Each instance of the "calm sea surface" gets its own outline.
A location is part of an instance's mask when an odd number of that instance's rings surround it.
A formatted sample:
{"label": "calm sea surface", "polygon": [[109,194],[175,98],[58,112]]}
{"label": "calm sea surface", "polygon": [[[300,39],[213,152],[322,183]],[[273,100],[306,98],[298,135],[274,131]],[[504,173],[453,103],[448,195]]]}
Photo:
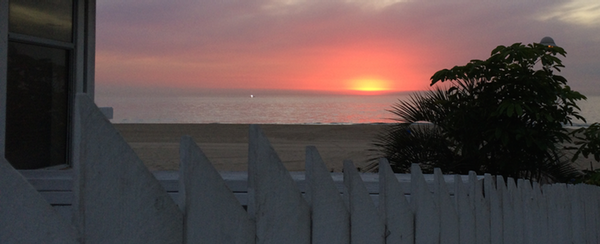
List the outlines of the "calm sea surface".
{"label": "calm sea surface", "polygon": [[[113,123],[246,123],[269,124],[345,124],[368,123],[391,123],[393,115],[386,110],[400,99],[407,99],[409,94],[381,95],[358,95],[272,94],[259,95],[241,94],[191,95],[184,96],[168,95],[126,96],[118,95],[96,94],[96,102],[99,106],[114,107],[114,114]],[[587,120],[587,124],[600,121],[600,96],[588,96],[588,100],[578,103],[582,109],[581,113]],[[585,123],[576,121],[577,126]]]}

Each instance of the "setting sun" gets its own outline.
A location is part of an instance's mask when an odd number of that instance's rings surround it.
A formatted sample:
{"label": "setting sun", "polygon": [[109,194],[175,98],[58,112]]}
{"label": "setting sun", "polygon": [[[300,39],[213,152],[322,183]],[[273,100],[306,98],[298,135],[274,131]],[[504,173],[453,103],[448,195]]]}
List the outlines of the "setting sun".
{"label": "setting sun", "polygon": [[389,89],[389,85],[387,81],[378,79],[373,79],[367,78],[365,79],[360,79],[352,80],[350,83],[350,87],[348,87],[352,90],[366,92],[375,92],[386,91]]}

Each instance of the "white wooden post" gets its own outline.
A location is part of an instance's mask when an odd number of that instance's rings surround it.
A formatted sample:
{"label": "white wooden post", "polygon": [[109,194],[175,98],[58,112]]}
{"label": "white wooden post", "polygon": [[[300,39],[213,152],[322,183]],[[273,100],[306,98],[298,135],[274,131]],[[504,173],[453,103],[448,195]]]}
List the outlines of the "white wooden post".
{"label": "white wooden post", "polygon": [[551,241],[549,237],[550,235],[548,227],[548,218],[547,201],[546,197],[542,192],[539,183],[535,182],[533,185],[533,190],[534,206],[532,210],[535,213],[534,218],[534,225],[535,227],[534,232],[536,236],[536,242],[541,243],[548,243]]}
{"label": "white wooden post", "polygon": [[[505,181],[502,176],[497,176],[497,180],[496,187],[499,193],[501,193],[502,198],[500,199],[502,203],[502,209],[503,239],[502,243],[516,243],[516,237],[514,213],[513,200],[514,196],[511,195],[512,192],[509,192]],[[514,185],[512,178],[508,178],[508,182],[512,182],[512,185]]]}
{"label": "white wooden post", "polygon": [[256,243],[290,243],[307,244],[311,242],[310,215],[310,209],[294,181],[258,125],[250,125],[248,173],[249,175],[248,204],[249,215],[256,221]]}
{"label": "white wooden post", "polygon": [[409,203],[408,203],[401,186],[393,172],[387,160],[383,158],[379,160],[379,208],[381,216],[385,217],[385,222],[387,229],[386,243],[409,244],[413,244],[415,231],[414,226],[414,215],[411,211]]}
{"label": "white wooden post", "polygon": [[336,187],[333,180],[317,150],[313,145],[306,148],[306,183],[307,181],[306,197],[311,210],[312,224],[312,244],[324,243],[328,244],[343,243],[350,243],[350,215],[342,198],[339,191]]}
{"label": "white wooden post", "polygon": [[480,181],[475,181],[475,187],[473,188],[475,212],[476,226],[476,236],[478,244],[486,244],[491,242],[490,235],[490,204],[488,199],[484,198],[483,193],[483,181],[479,180]]}
{"label": "white wooden post", "polygon": [[424,178],[420,167],[416,164],[412,164],[411,169],[411,207],[415,216],[415,244],[425,244],[440,243],[440,219],[438,207],[435,205],[435,201],[431,192]]}
{"label": "white wooden post", "polygon": [[460,231],[457,213],[456,214],[456,209],[450,197],[441,169],[435,167],[434,172],[434,198],[438,207],[439,214],[440,220],[440,243],[442,244],[459,243],[459,231]]}
{"label": "white wooden post", "polygon": [[70,222],[66,220],[56,212],[40,194],[29,184],[25,178],[14,169],[4,157],[0,157],[0,243],[50,243],[54,244],[69,243],[79,243],[75,229],[71,226]]}
{"label": "white wooden post", "polygon": [[490,174],[485,174],[484,184],[485,196],[486,201],[490,203],[490,238],[491,244],[503,244],[503,238],[502,203],[502,188],[498,189],[496,187],[493,178]]}
{"label": "white wooden post", "polygon": [[[508,235],[514,235],[514,243],[523,243],[524,239],[524,226],[523,205],[523,201],[520,192],[514,179],[509,177],[507,184],[507,195],[511,198],[509,203],[512,213],[513,222],[512,226],[513,233],[507,232]],[[506,234],[504,238],[507,238]],[[506,239],[504,243],[507,243]]]}
{"label": "white wooden post", "polygon": [[179,195],[181,200],[180,205],[184,214],[184,243],[188,244],[195,243],[238,243],[251,244],[255,243],[255,223],[250,218],[237,199],[229,189],[220,175],[191,137],[183,136],[180,142],[180,171],[179,178],[180,186]]}
{"label": "white wooden post", "polygon": [[88,96],[84,94],[78,94],[76,98],[75,115],[75,138],[77,146],[74,151],[74,170],[75,174],[73,216],[85,243],[182,243],[182,215],[178,207],[159,182],[148,170],[141,160]]}
{"label": "white wooden post", "polygon": [[454,196],[458,215],[459,225],[459,243],[464,244],[476,243],[475,220],[475,210],[470,199],[471,197],[467,194],[467,189],[460,176],[456,174],[454,178],[455,184],[455,194]]}
{"label": "white wooden post", "polygon": [[532,186],[530,180],[524,180],[518,186],[520,190],[520,194],[522,199],[523,219],[524,225],[523,229],[524,231],[524,239],[523,243],[528,244],[532,244],[536,243],[535,223],[534,212],[535,205],[534,202],[534,196]]}
{"label": "white wooden post", "polygon": [[350,228],[351,243],[357,244],[366,243],[381,244],[385,243],[385,225],[382,218],[380,217],[374,204],[366,189],[358,172],[351,161],[344,161],[344,184],[346,187],[348,195],[351,227]]}

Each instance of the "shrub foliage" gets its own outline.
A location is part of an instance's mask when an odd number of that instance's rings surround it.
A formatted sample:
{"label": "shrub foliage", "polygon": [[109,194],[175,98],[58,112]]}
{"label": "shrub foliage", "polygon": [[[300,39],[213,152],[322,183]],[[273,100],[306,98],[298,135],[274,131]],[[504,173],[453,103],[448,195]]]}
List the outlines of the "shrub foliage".
{"label": "shrub foliage", "polygon": [[[576,173],[562,153],[560,144],[571,141],[569,134],[563,125],[572,125],[573,119],[585,120],[579,113],[578,101],[586,97],[569,87],[565,78],[557,74],[564,66],[558,56],[565,56],[566,52],[561,47],[550,47],[539,44],[527,44],[516,43],[510,46],[497,46],[487,60],[473,60],[464,65],[438,71],[431,78],[431,86],[438,85],[433,90],[412,94],[409,100],[399,102],[390,109],[399,123],[378,136],[374,144],[379,155],[388,158],[397,172],[405,172],[412,163],[419,163],[424,170],[440,167],[444,172],[466,174],[470,170],[504,176],[537,180],[565,181]],[[432,123],[418,125],[421,120]]]}

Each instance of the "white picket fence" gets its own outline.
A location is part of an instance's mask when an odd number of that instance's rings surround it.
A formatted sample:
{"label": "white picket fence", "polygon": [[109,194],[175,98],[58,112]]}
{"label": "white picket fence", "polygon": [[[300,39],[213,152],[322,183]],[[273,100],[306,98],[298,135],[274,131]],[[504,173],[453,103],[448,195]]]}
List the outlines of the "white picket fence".
{"label": "white picket fence", "polygon": [[[3,159],[0,163],[0,243],[600,243],[600,188],[595,186],[555,184],[542,186],[523,180],[505,179],[489,175],[445,176],[438,169],[428,182],[418,166],[413,165],[410,178],[393,174],[386,160],[381,160],[378,176],[359,174],[351,161],[344,162],[344,172],[341,176],[328,172],[315,147],[307,147],[305,175],[291,174],[285,169],[278,156],[258,126],[250,126],[247,180],[225,181],[190,137],[183,137],[180,146],[181,165],[176,193],[168,193],[158,179],[150,172],[89,98],[78,94],[75,119],[76,143],[72,182],[71,198],[53,208],[47,202],[50,194],[43,196]],[[33,185],[39,189],[45,185],[29,177]],[[55,211],[69,212],[70,222]],[[245,185],[247,191],[231,191],[240,188],[237,183]],[[370,177],[371,181],[365,184],[363,179]]]}

